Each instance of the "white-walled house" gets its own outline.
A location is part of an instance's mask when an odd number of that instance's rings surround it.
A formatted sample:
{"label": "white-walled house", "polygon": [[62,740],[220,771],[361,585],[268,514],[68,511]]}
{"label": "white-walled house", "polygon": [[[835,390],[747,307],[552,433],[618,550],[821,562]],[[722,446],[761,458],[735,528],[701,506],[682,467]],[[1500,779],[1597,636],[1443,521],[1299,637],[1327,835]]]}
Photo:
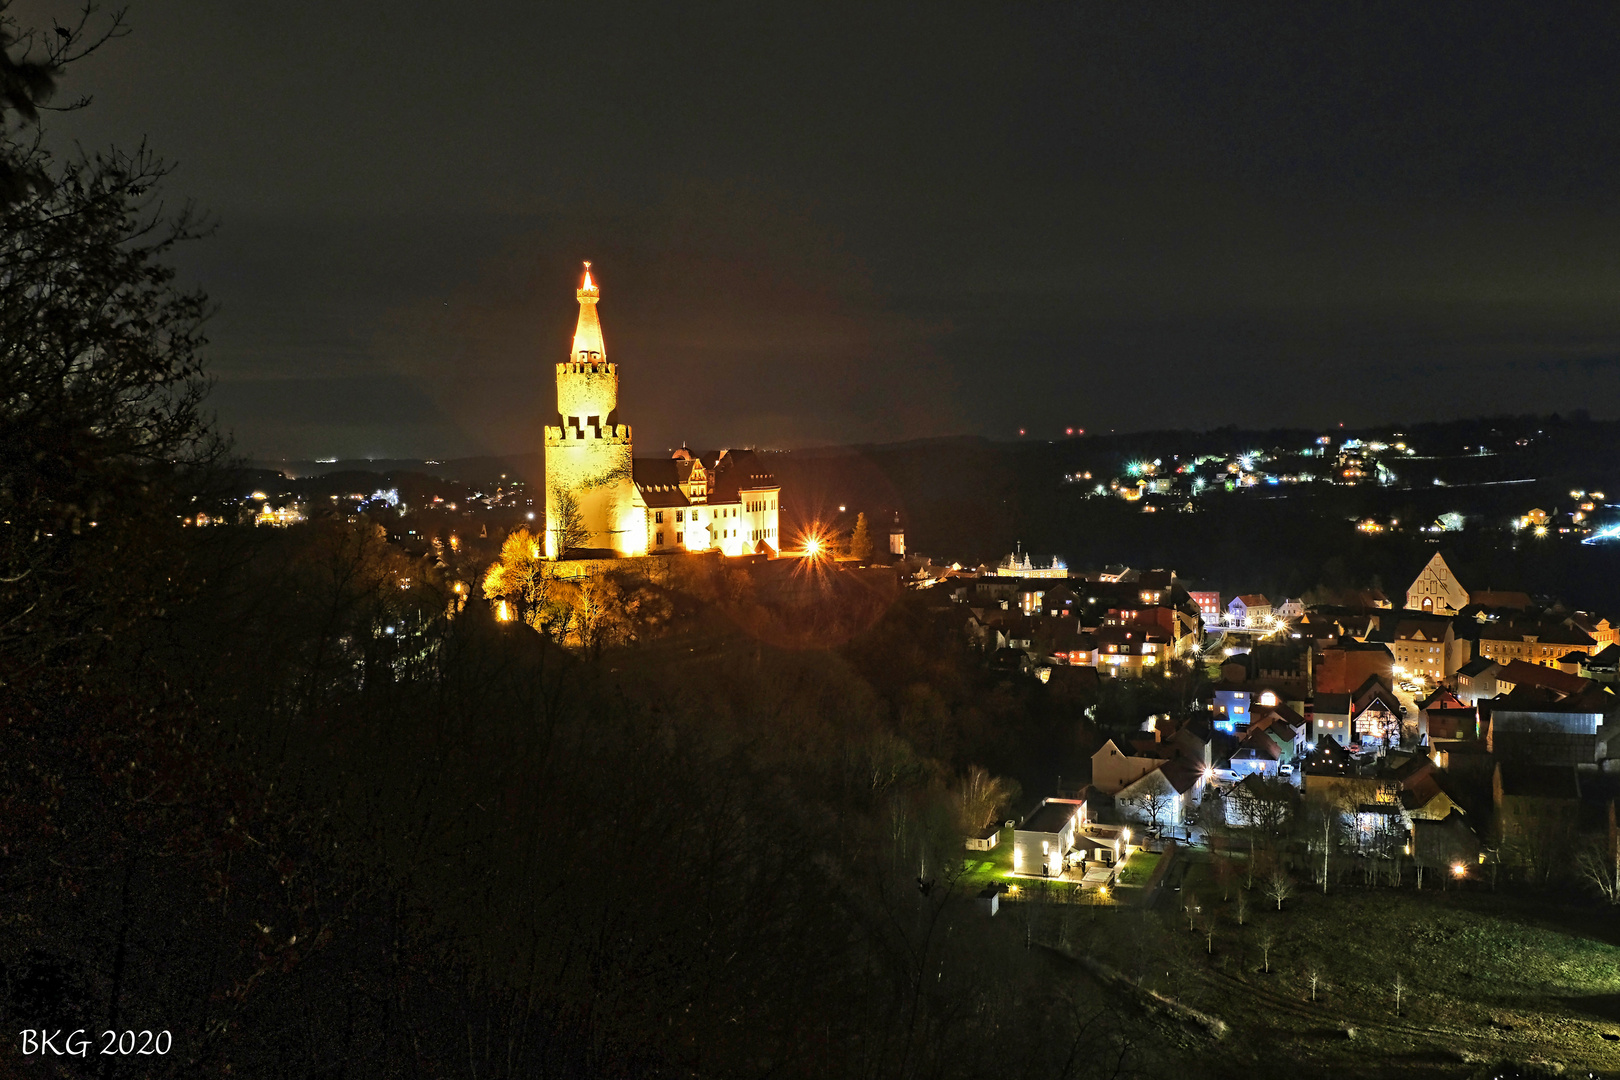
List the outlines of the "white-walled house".
{"label": "white-walled house", "polygon": [[1013,870],[1018,874],[1058,877],[1063,872],[1080,830],[1088,821],[1083,801],[1049,798],[1014,831]]}
{"label": "white-walled house", "polygon": [[1262,594],[1243,594],[1233,598],[1228,605],[1228,621],[1230,625],[1245,627],[1258,627],[1269,622],[1273,613],[1272,603]]}
{"label": "white-walled house", "polygon": [[1116,812],[1124,820],[1162,827],[1176,827],[1183,824],[1197,805],[1201,797],[1203,773],[1189,763],[1178,761],[1163,764],[1115,793]]}
{"label": "white-walled house", "polygon": [[1100,792],[1111,795],[1165,764],[1171,755],[1153,744],[1151,748],[1122,745],[1109,738],[1094,754],[1092,760],[1092,785]]}

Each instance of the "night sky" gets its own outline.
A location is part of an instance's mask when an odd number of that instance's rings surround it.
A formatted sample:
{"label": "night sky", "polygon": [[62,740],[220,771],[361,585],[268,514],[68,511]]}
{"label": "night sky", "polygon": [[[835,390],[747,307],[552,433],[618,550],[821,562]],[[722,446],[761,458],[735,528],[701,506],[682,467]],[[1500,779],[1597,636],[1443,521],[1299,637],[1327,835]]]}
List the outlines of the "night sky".
{"label": "night sky", "polygon": [[[643,453],[678,444],[798,446],[968,433],[1004,438],[1085,429],[1348,424],[1581,408],[1620,416],[1620,5],[1462,4],[883,4],[268,3],[133,0],[130,36],[72,72],[64,90],[96,95],[91,110],[48,120],[59,144],[149,143],[179,166],[168,189],[209,209],[219,231],[182,254],[182,268],[220,303],[211,337],[219,417],[256,456],[451,456],[536,449],[574,321],[579,261],[594,260],[609,355],[622,365],[621,413]],[[19,15],[59,8],[28,0]]]}

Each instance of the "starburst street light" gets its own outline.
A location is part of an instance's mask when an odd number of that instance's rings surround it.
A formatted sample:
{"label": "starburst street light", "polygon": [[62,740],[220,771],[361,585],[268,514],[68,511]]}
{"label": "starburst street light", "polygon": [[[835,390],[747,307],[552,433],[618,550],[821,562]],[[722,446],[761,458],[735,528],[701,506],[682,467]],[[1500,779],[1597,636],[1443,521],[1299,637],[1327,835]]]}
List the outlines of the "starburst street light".
{"label": "starburst street light", "polygon": [[801,535],[801,545],[803,558],[814,560],[825,557],[829,551],[828,543],[818,526],[812,526],[811,530]]}

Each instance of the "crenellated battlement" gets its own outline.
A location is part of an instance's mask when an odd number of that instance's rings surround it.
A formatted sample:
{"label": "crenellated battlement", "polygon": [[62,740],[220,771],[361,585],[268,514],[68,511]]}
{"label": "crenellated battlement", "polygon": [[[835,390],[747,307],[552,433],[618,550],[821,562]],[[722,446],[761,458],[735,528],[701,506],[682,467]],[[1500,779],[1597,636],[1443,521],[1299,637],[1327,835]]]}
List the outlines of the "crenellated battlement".
{"label": "crenellated battlement", "polygon": [[558,363],[556,367],[558,375],[570,374],[597,375],[617,376],[617,368],[615,363],[603,360],[577,360]]}
{"label": "crenellated battlement", "polygon": [[598,427],[586,426],[581,427],[548,425],[544,428],[545,438],[548,444],[568,442],[581,443],[623,444],[628,445],[631,441],[631,425],[613,424]]}

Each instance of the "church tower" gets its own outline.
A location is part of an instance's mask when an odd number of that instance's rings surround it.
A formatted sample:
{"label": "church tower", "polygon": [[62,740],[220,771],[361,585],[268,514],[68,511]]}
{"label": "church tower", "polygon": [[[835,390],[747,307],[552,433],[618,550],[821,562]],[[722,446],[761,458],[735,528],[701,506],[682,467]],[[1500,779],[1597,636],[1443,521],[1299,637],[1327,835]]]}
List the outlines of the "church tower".
{"label": "church tower", "polygon": [[631,428],[617,421],[618,371],[606,356],[598,310],[600,290],[586,261],[582,284],[576,293],[580,310],[569,360],[556,364],[557,408],[552,424],[545,427],[545,551],[548,558],[558,558],[573,549],[608,549],[618,554],[638,554],[646,550],[645,521],[633,498]]}

